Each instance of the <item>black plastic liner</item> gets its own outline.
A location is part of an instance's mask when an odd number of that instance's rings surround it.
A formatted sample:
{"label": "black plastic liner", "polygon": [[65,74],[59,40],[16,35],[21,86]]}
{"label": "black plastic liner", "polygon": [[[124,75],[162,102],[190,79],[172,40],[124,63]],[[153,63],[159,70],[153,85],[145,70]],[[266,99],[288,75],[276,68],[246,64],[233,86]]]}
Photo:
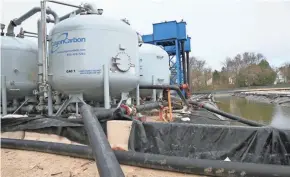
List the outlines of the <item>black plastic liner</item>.
{"label": "black plastic liner", "polygon": [[[2,118],[1,121],[1,132],[6,132],[23,131],[40,133],[53,134],[68,138],[69,140],[77,142],[82,144],[89,145],[89,142],[87,134],[84,127],[83,122],[75,119],[53,118]],[[106,133],[106,122],[102,122],[101,125],[105,133]]]}
{"label": "black plastic liner", "polygon": [[198,159],[224,160],[228,157],[231,161],[242,162],[247,162],[265,164],[290,165],[290,130],[280,130],[269,127],[251,127],[215,125],[190,124],[180,123],[157,123],[147,122],[145,123],[134,121],[132,127],[129,140],[129,149],[139,152],[158,154],[172,156],[186,157]]}
{"label": "black plastic liner", "polygon": [[[138,152],[144,152],[164,155],[188,157],[198,159],[206,159],[223,160],[228,157],[232,161],[268,164],[275,164],[290,165],[290,130],[280,130],[269,127],[242,127],[221,125],[205,125],[209,123],[220,124],[228,121],[221,121],[213,117],[207,121],[202,117],[192,116],[190,122],[196,124],[182,123],[154,123],[150,122],[142,123],[134,120],[129,141],[129,148]],[[1,132],[24,131],[42,133],[53,134],[68,138],[68,139],[82,144],[89,145],[88,137],[83,125],[82,121],[72,119],[50,118],[3,118],[1,121]],[[106,134],[106,122],[102,122],[102,127]],[[206,124],[201,126],[201,123]]]}

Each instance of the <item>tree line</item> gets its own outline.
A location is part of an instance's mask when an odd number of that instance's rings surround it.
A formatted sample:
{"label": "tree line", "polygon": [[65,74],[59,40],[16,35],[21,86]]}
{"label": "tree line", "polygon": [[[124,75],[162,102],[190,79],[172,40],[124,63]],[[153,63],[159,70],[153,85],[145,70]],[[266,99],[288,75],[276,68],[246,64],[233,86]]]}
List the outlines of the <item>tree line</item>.
{"label": "tree line", "polygon": [[220,71],[216,70],[212,71],[211,67],[208,67],[206,61],[195,57],[190,57],[191,80],[192,90],[196,91],[203,90],[222,89],[255,86],[263,86],[276,84],[283,83],[290,81],[290,62],[286,63],[281,66],[277,68],[270,65],[267,59],[263,54],[259,53],[249,52],[244,52],[246,53],[238,54],[233,57],[227,57],[222,63],[222,67]]}

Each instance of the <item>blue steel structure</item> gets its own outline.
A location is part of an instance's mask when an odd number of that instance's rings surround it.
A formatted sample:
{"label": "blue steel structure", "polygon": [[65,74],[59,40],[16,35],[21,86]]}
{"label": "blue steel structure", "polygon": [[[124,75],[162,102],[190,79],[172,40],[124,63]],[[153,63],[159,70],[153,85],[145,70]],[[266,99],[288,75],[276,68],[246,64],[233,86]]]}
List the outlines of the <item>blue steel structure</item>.
{"label": "blue steel structure", "polygon": [[[188,83],[186,78],[189,76],[186,71],[189,69],[186,66],[186,56],[189,57],[189,52],[191,51],[190,40],[191,38],[187,36],[186,31],[186,22],[182,21],[181,22],[173,21],[158,23],[153,24],[153,34],[145,35],[141,36],[144,43],[148,43],[156,45],[162,45],[166,51],[169,55],[169,66],[171,71],[170,84],[175,84],[180,85]],[[187,54],[185,57],[185,53]]]}

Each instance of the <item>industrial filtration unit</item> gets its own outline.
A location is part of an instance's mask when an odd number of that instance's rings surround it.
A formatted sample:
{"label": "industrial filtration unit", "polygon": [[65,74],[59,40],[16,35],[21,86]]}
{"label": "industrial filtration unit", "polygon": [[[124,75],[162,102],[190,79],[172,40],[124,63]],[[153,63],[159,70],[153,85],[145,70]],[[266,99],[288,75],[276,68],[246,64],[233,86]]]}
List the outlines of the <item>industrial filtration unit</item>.
{"label": "industrial filtration unit", "polygon": [[[139,84],[142,85],[169,85],[170,79],[170,72],[168,63],[169,57],[167,53],[162,47],[163,46],[158,46],[150,44],[143,43],[139,48],[140,66],[140,80]],[[143,97],[152,96],[154,101],[154,99],[156,98],[156,94],[158,97],[162,92],[161,90],[157,90],[155,95],[155,92],[152,93],[152,90],[151,90],[144,89],[140,90],[140,96]]]}
{"label": "industrial filtration unit", "polygon": [[[37,7],[32,9],[18,19],[14,19],[8,26],[6,36],[2,32],[1,39],[1,52],[2,64],[1,73],[2,83],[5,87],[1,86],[2,92],[1,108],[3,108],[2,115],[9,113],[28,113],[45,114],[58,116],[64,112],[70,113],[74,112],[78,113],[78,103],[85,101],[92,106],[110,108],[113,99],[122,100],[126,94],[131,93],[135,90],[139,99],[139,84],[143,85],[162,84],[169,84],[169,76],[168,55],[161,47],[148,44],[142,44],[142,39],[131,27],[127,21],[110,19],[102,15],[102,10],[96,9],[89,4],[85,4],[83,9],[79,9],[62,17],[58,17],[56,13],[47,7],[46,13],[53,15],[54,19],[47,18],[43,9],[45,6],[42,1],[42,8]],[[32,42],[24,38],[23,32],[15,38],[14,27],[21,24],[21,23],[37,12],[41,12],[41,20],[38,21],[38,33],[35,33],[38,40],[38,46]],[[45,21],[56,23],[47,37]],[[152,91],[146,90],[141,90],[141,97],[146,96],[151,96]],[[141,63],[141,72],[140,70],[139,63]]]}
{"label": "industrial filtration unit", "polygon": [[[99,15],[93,14],[76,16],[63,21],[55,25],[50,34],[51,37],[49,53],[49,74],[52,74],[50,81],[53,88],[54,89],[71,96],[80,95],[76,97],[89,101],[103,102],[107,91],[110,98],[119,97],[122,92],[128,92],[136,88],[139,80],[138,45],[138,40],[136,32],[127,24],[119,20],[115,20]],[[106,79],[108,79],[107,88],[103,87],[106,83]]]}
{"label": "industrial filtration unit", "polygon": [[[37,58],[37,45],[31,41],[26,39],[1,35],[1,82],[2,80],[1,89],[2,93],[8,97],[2,99],[2,104],[7,104],[8,108],[3,110],[5,112],[13,112],[17,109],[20,104],[20,102],[30,98],[30,101],[35,101],[33,98],[33,90],[37,89],[37,79],[38,75]],[[21,109],[27,108],[26,106]]]}

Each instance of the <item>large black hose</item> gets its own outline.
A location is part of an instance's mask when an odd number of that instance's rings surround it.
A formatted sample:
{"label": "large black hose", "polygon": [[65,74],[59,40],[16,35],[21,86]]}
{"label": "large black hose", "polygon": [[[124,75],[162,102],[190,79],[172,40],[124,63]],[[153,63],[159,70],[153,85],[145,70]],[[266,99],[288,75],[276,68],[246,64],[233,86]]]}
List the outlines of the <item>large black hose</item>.
{"label": "large black hose", "polygon": [[242,123],[246,124],[250,126],[258,127],[265,126],[265,125],[258,123],[254,121],[251,121],[241,117],[231,114],[228,113],[211,107],[206,104],[200,103],[202,102],[193,101],[189,101],[189,104],[192,104],[200,107],[205,109],[209,111],[217,114],[228,118],[234,120],[238,121]]}
{"label": "large black hose", "polygon": [[153,103],[149,103],[141,105],[138,105],[135,107],[138,113],[139,112],[150,110],[159,108],[163,106],[168,106],[168,103],[154,102]]}
{"label": "large black hose", "polygon": [[190,106],[186,99],[182,93],[179,87],[174,85],[141,85],[140,84],[139,89],[164,89],[162,90],[166,89],[175,90],[184,103],[185,104],[189,107]]}
{"label": "large black hose", "polygon": [[[290,167],[288,166],[277,165],[259,164],[250,163],[230,162],[215,160],[206,160],[185,158],[185,157],[168,156],[127,151],[114,151],[119,163],[126,165],[139,166],[139,167],[186,173],[211,176],[225,177],[229,176],[234,177],[290,177]],[[7,148],[14,149],[35,151],[55,154],[87,159],[93,159],[93,155],[92,150],[88,146],[64,144],[60,143],[37,141],[27,140],[11,139],[1,138],[1,144],[2,148]]]}
{"label": "large black hose", "polygon": [[89,106],[85,104],[81,107],[81,114],[83,118],[84,126],[88,135],[88,138],[93,151],[94,158],[96,162],[100,176],[103,177],[124,177],[124,174],[117,160],[115,155],[112,150],[104,132],[98,120],[95,115],[93,115]]}

